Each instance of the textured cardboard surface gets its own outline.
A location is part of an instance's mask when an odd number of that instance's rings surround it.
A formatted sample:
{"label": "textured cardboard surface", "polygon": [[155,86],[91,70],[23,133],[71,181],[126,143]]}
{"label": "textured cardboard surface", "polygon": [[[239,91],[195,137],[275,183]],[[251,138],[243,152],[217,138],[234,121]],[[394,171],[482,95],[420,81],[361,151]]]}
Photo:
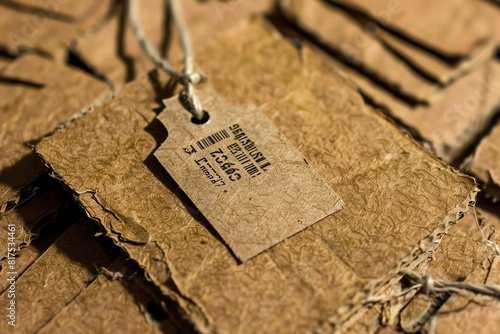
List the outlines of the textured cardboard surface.
{"label": "textured cardboard surface", "polygon": [[78,69],[62,65],[36,55],[24,55],[9,65],[0,76],[16,81],[14,83],[0,82],[0,205],[15,198],[17,190],[31,182],[45,170],[42,164],[25,143],[35,140],[48,133],[75,114],[87,107],[108,91],[108,86]]}
{"label": "textured cardboard surface", "polygon": [[[468,295],[463,296],[457,295],[452,295],[439,311],[436,318],[436,333],[447,333],[451,332],[460,333],[496,333],[500,325],[500,305],[499,301],[489,297]],[[495,252],[490,251],[489,256],[469,275],[465,281],[470,283],[479,284],[500,285],[500,268],[499,264],[500,257]],[[483,229],[487,237],[498,245],[500,242],[500,216],[482,210],[485,226]]]}
{"label": "textured cardboard surface", "polygon": [[[35,228],[39,230],[41,221],[57,211],[63,203],[63,194],[56,192],[48,192],[36,196],[26,204],[25,204],[18,208],[0,214],[0,233],[4,236],[8,236],[8,225],[13,223],[16,227],[16,243],[17,247],[22,246],[29,245],[33,236],[36,234]],[[7,255],[7,246],[8,240],[7,237],[0,239],[0,260],[4,260]]]}
{"label": "textured cardboard surface", "polygon": [[358,68],[373,76],[391,89],[415,101],[424,102],[428,101],[432,94],[439,88],[421,76],[397,56],[388,50],[378,39],[355,20],[336,8],[323,1],[315,0],[306,2],[295,0],[281,0],[280,6],[286,16],[315,39],[339,55],[343,61]]}
{"label": "textured cardboard surface", "polygon": [[[109,278],[106,274],[101,273],[89,286],[59,312],[37,332],[46,334],[59,333],[63,334],[70,333],[78,334],[93,333],[117,333],[132,334],[136,333],[155,334],[174,334],[178,331],[167,320],[160,323],[154,323],[146,318],[146,311],[139,306],[140,301],[149,298],[140,293],[138,288],[134,282],[126,277],[122,280]],[[109,269],[116,269],[120,273],[118,263],[113,263]]]}
{"label": "textured cardboard surface", "polygon": [[15,4],[8,3],[7,5],[23,12],[42,15],[41,13],[46,13],[48,17],[54,17],[57,19],[71,22],[74,21],[80,21],[85,19],[92,15],[102,4],[108,1],[97,0],[83,1],[59,0],[48,1],[32,0],[16,0],[14,1],[8,1]]}
{"label": "textured cardboard surface", "polygon": [[143,83],[132,83],[114,100],[96,109],[38,145],[37,151],[78,195],[90,215],[99,219],[116,241],[147,271],[154,282],[184,310],[199,330],[227,333],[279,333],[302,332],[313,328],[355,295],[366,282],[384,276],[406,256],[405,265],[414,265],[420,261],[420,253],[435,245],[434,240],[456,220],[475,190],[474,181],[431,157],[376,112],[368,108],[352,87],[306,48],[299,51],[260,19],[241,26],[198,51],[212,56],[199,59],[198,65],[211,76],[211,84],[222,97],[232,103],[256,103],[317,171],[339,194],[349,206],[242,265],[238,264],[166,174],[147,157],[158,144],[145,127],[162,142],[166,131],[148,124],[153,108],[158,108],[153,91],[145,89]]}
{"label": "textured cardboard surface", "polygon": [[[477,226],[476,220],[472,212],[457,224],[443,240],[439,248],[435,251],[425,272],[437,280],[450,281],[469,281],[469,276],[473,275],[488,259],[495,255],[494,250],[483,243],[481,233]],[[423,328],[428,328],[430,318],[436,313],[436,321],[439,322],[442,316],[447,317],[446,312],[457,297],[445,294],[430,296],[419,294],[402,310],[400,317],[400,327],[409,332],[415,332]],[[500,226],[500,217],[487,209],[475,208],[486,239],[498,240],[498,230]],[[452,333],[470,333],[467,327],[458,327],[454,324]],[[458,311],[457,315],[468,318],[467,322],[476,322],[465,313]],[[478,281],[474,283],[486,283]],[[492,329],[497,327],[493,325]]]}
{"label": "textured cardboard surface", "polygon": [[227,103],[212,92],[199,91],[198,95],[204,108],[210,111],[210,120],[204,125],[192,124],[191,116],[176,97],[163,101],[166,107],[158,117],[168,131],[167,139],[154,154],[169,174],[217,231],[239,259],[246,261],[339,210],[344,206],[343,202],[330,186],[321,178],[302,155],[256,106]]}
{"label": "textured cardboard surface", "polygon": [[[390,49],[407,62],[423,73],[422,74],[443,85],[452,84],[452,82],[494,57],[497,48],[500,42],[497,38],[491,40],[479,47],[467,57],[455,63],[447,61],[413,43],[410,42],[384,29],[379,28],[373,31],[374,35],[384,43]],[[370,31],[373,22],[366,18],[361,17],[361,15],[355,15],[359,22],[366,31]],[[500,10],[494,10],[491,15],[496,15],[496,20],[500,19]]]}
{"label": "textured cardboard surface", "polygon": [[[98,246],[88,234],[85,225],[81,222],[71,227],[41,256],[17,279],[16,288],[16,333],[33,333],[38,329],[84,289],[96,276],[94,264],[106,265],[107,259]],[[0,305],[7,305],[10,300],[5,290],[0,296]],[[9,332],[12,328],[3,320],[0,324],[0,331]]]}
{"label": "textured cardboard surface", "polygon": [[[18,6],[12,6],[13,1],[8,3],[12,5],[2,5],[0,12],[0,22],[2,22],[2,31],[0,35],[0,45],[4,47],[12,54],[16,54],[19,49],[35,49],[55,56],[59,58],[64,54],[62,47],[69,47],[72,40],[101,21],[109,11],[112,2],[111,0],[87,2],[89,1],[66,1],[58,3],[54,0],[53,2],[60,4],[59,9],[54,11],[53,14],[44,10],[29,8],[25,10],[19,10]],[[82,15],[82,22],[75,22],[70,18],[67,17],[70,13],[77,16]],[[87,6],[88,12],[83,11],[83,6]]]}
{"label": "textured cardboard surface", "polygon": [[481,141],[477,147],[475,153],[468,160],[465,164],[465,169],[477,177],[480,181],[486,185],[486,191],[497,199],[500,199],[500,123],[499,125],[494,126],[490,133],[485,137]]}
{"label": "textured cardboard surface", "polygon": [[482,1],[454,0],[435,1],[431,0],[419,1],[403,0],[399,1],[377,0],[372,1],[354,0],[330,0],[360,11],[366,14],[397,32],[447,57],[467,57],[478,47],[491,38],[495,28],[495,21],[484,19],[489,17],[487,7],[480,5]]}
{"label": "textured cardboard surface", "polygon": [[[497,333],[500,325],[500,302],[492,298],[484,297],[469,297],[453,296],[445,305],[442,310],[440,315],[437,316],[435,333],[485,333]],[[499,277],[500,273],[500,268],[499,263],[500,257],[497,257],[491,260],[487,260],[466,280],[471,283],[480,284],[499,285],[500,281]]]}
{"label": "textured cardboard surface", "polygon": [[[81,57],[88,63],[118,86],[133,79],[145,77],[147,71],[151,70],[151,62],[141,49],[129,25],[128,20],[122,11],[95,33],[78,40],[76,48]],[[184,0],[181,4],[195,50],[215,36],[238,24],[241,20],[253,13],[259,13],[271,8],[273,0],[235,1],[212,1]],[[175,60],[182,58],[182,53],[179,44],[177,31],[173,25],[166,25],[171,22],[165,17],[164,0],[142,0],[139,5],[139,20],[147,36],[160,52],[164,51],[168,59]],[[196,57],[204,57],[197,54]]]}
{"label": "textured cardboard surface", "polygon": [[407,126],[414,129],[423,139],[431,142],[437,155],[448,161],[452,161],[461,155],[482,133],[487,128],[494,117],[500,104],[500,63],[496,60],[491,60],[486,64],[461,78],[452,85],[442,90],[435,97],[435,103],[431,106],[421,106],[412,108],[403,102],[397,99],[381,87],[374,84],[366,77],[338,62],[334,62],[334,66],[338,68],[358,86],[360,91],[380,106],[388,110],[392,117],[397,119]]}
{"label": "textured cardboard surface", "polygon": [[[405,298],[398,298],[382,305],[375,305],[344,332],[349,333],[404,333],[428,332],[431,319],[439,322],[441,318],[447,319],[449,310],[448,303],[455,304],[456,296],[445,294],[426,295],[423,291],[417,294],[411,293]],[[482,243],[482,235],[477,226],[474,214],[471,212],[464,217],[443,239],[439,246],[429,253],[427,260],[422,262],[415,270],[436,280],[451,281],[459,281],[470,280],[469,276],[488,263],[488,259],[495,256],[493,249]],[[500,226],[500,216],[490,211],[492,207],[476,207],[480,223],[486,237],[491,240],[498,240],[498,230]],[[461,309],[457,306],[456,311],[456,318],[465,317],[466,326],[460,327],[455,324],[451,325],[452,331],[446,329],[446,325],[442,327],[441,331],[446,333],[450,332],[460,334],[470,333],[470,322],[475,323],[473,316],[466,311],[462,313]],[[476,305],[475,312],[485,311],[488,315],[492,315],[487,304]],[[496,325],[492,324],[490,329],[492,333],[496,331]],[[403,287],[395,287],[394,293],[400,292]],[[451,317],[445,323],[450,321],[455,317]],[[492,319],[497,319],[494,315]]]}

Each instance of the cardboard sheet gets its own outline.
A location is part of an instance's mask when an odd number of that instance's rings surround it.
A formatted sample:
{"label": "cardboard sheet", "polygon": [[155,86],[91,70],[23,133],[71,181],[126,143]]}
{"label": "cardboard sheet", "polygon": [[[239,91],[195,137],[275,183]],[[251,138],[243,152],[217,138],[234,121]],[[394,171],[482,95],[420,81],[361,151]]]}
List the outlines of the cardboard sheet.
{"label": "cardboard sheet", "polygon": [[0,72],[9,64],[12,62],[12,58],[8,57],[4,57],[0,56]]}
{"label": "cardboard sheet", "polygon": [[309,1],[283,0],[278,3],[285,15],[301,29],[305,31],[320,43],[333,52],[344,62],[359,69],[373,77],[388,89],[397,93],[412,101],[424,103],[429,101],[430,96],[437,91],[438,87],[422,76],[383,45],[370,31],[366,29],[354,19],[323,1],[317,0]]}
{"label": "cardboard sheet", "polygon": [[422,1],[400,0],[393,1],[383,0],[366,1],[360,0],[328,0],[336,3],[355,9],[373,18],[380,23],[412,40],[441,54],[446,57],[466,57],[470,55],[479,47],[490,39],[495,30],[495,20],[488,20],[488,9],[480,3],[483,1],[455,0],[446,0],[440,1],[426,0]]}
{"label": "cardboard sheet", "polygon": [[[453,295],[449,299],[438,312],[436,316],[436,333],[447,333],[451,332],[458,333],[496,333],[500,325],[500,302],[489,297],[479,296],[465,296]],[[490,250],[489,256],[469,275],[465,281],[471,283],[477,284],[500,285],[500,257],[494,251]],[[483,229],[487,238],[499,245],[500,245],[500,216],[483,210],[484,225]]]}
{"label": "cardboard sheet", "polygon": [[4,260],[7,256],[7,245],[8,241],[9,223],[15,226],[16,234],[15,238],[18,246],[24,246],[29,245],[33,236],[38,233],[35,229],[39,230],[42,221],[49,216],[54,214],[61,206],[64,202],[63,195],[57,192],[53,192],[49,191],[35,196],[27,203],[19,207],[0,214],[0,234],[5,237],[0,240],[0,260]]}
{"label": "cardboard sheet", "polygon": [[[109,0],[103,1],[94,1],[90,5],[88,1],[65,1],[62,3],[55,2],[60,5],[58,9],[51,13],[44,10],[31,9],[21,5],[21,9],[15,5],[15,1],[11,1],[1,5],[0,16],[0,22],[2,22],[2,32],[0,35],[0,46],[7,49],[12,54],[16,54],[19,49],[33,49],[48,54],[52,55],[60,59],[65,55],[65,51],[61,47],[69,47],[71,42],[77,37],[92,28],[104,18],[110,9],[113,1]],[[72,19],[67,17],[70,13],[83,15],[81,22],[73,22]],[[89,6],[83,9],[82,5]]]}
{"label": "cardboard sheet", "polygon": [[[497,48],[500,44],[500,40],[497,38],[491,40],[479,47],[467,57],[457,62],[451,62],[441,58],[416,44],[410,42],[399,36],[381,28],[373,29],[374,36],[381,40],[383,43],[397,55],[421,72],[421,74],[443,85],[453,84],[453,81],[475,69],[494,57]],[[373,21],[358,15],[353,14],[365,30],[370,31]],[[495,15],[497,20],[500,19],[500,8],[491,12],[492,16]]]}
{"label": "cardboard sheet", "polygon": [[[81,57],[96,70],[118,86],[122,86],[126,82],[135,79],[140,79],[146,76],[146,72],[151,69],[151,63],[140,47],[124,13],[122,11],[94,34],[90,34],[77,41],[76,48]],[[211,1],[183,0],[181,4],[187,25],[189,29],[194,48],[198,48],[214,37],[235,26],[244,18],[253,13],[260,13],[269,9],[273,5],[273,0],[233,1]],[[182,53],[179,44],[177,31],[165,15],[163,0],[142,0],[139,5],[139,20],[147,36],[153,44],[161,53],[165,52],[167,58],[173,61],[182,58]]]}
{"label": "cardboard sheet", "polygon": [[158,96],[142,82],[132,83],[114,100],[90,112],[66,128],[43,140],[37,147],[37,151],[76,193],[90,216],[98,218],[113,239],[144,267],[155,284],[181,308],[199,331],[279,333],[302,332],[313,329],[321,323],[328,327],[335,317],[341,322],[352,313],[359,299],[346,305],[369,281],[368,290],[376,294],[380,287],[372,281],[387,282],[388,272],[398,265],[413,267],[425,259],[426,253],[467,208],[467,203],[475,197],[476,182],[429,155],[375,111],[367,107],[354,89],[307,48],[298,50],[259,18],[242,25],[198,51],[212,56],[199,59],[198,66],[211,76],[210,85],[226,100],[235,103],[252,103],[258,105],[316,170],[348,204],[344,209],[240,266],[196,210],[157,163],[147,156],[166,138],[166,132],[153,121],[154,111],[159,109]]}
{"label": "cardboard sheet", "polygon": [[[112,334],[117,333],[176,334],[177,330],[168,319],[158,322],[148,319],[147,306],[141,303],[151,299],[134,281],[132,277],[119,277],[113,278],[102,272],[92,283],[42,327],[38,332],[42,334],[69,333],[79,334],[92,333],[107,333]],[[120,258],[108,268],[107,272],[116,272],[122,275],[122,262]]]}
{"label": "cardboard sheet", "polygon": [[80,70],[76,68],[65,66],[36,55],[24,55],[10,64],[0,76],[9,80],[0,83],[0,208],[5,202],[12,201],[16,196],[17,190],[30,183],[45,170],[39,158],[34,155],[26,143],[35,140],[52,131],[63,122],[67,120],[105,95],[109,90],[108,86]]}
{"label": "cardboard sheet", "polygon": [[[71,227],[35,262],[21,275],[17,278],[15,298],[16,304],[16,332],[23,333],[32,333],[36,331],[69,302],[85,289],[88,284],[94,280],[97,274],[94,264],[98,264],[104,266],[108,264],[107,259],[93,239],[88,233],[82,221]],[[5,290],[0,296],[0,305],[8,305],[11,299],[7,296],[9,290]],[[13,328],[5,321],[1,321],[0,326],[0,331],[4,333],[8,332]]]}
{"label": "cardboard sheet", "polygon": [[3,5],[27,13],[42,15],[45,15],[41,13],[46,13],[48,17],[50,17],[59,20],[71,22],[75,21],[76,22],[84,20],[95,13],[101,5],[107,3],[107,1],[98,0],[82,1],[54,0],[47,1],[33,0],[9,0]]}
{"label": "cardboard sheet", "polygon": [[374,83],[368,78],[338,62],[331,60],[333,66],[339,69],[345,76],[350,78],[359,88],[360,92],[372,100],[377,105],[382,107],[388,111],[390,115],[408,127],[414,129],[421,138],[431,143],[437,155],[447,161],[453,161],[462,155],[471,144],[475,142],[490,123],[497,113],[497,109],[500,104],[500,62],[493,60],[463,77],[452,85],[442,90],[435,97],[436,102],[431,106],[412,107],[399,100],[382,88]]}
{"label": "cardboard sheet", "polygon": [[500,200],[500,123],[493,127],[490,133],[481,140],[474,153],[464,164],[464,168],[478,178],[484,185],[488,193],[496,199]]}
{"label": "cardboard sheet", "polygon": [[[479,304],[472,302],[472,294],[470,299],[444,293],[430,296],[422,292],[417,294],[412,293],[403,298],[395,299],[390,303],[383,305],[376,305],[360,319],[349,328],[349,333],[356,333],[355,329],[380,333],[399,333],[403,331],[409,333],[428,331],[432,320],[436,323],[443,322],[439,327],[439,332],[448,333],[453,328],[451,332],[459,334],[471,333],[471,328],[481,328],[480,332],[493,333],[497,331],[498,326],[494,321],[498,318],[494,314],[495,304],[491,299],[477,296],[475,300],[484,300],[488,302]],[[429,254],[428,260],[419,265],[416,270],[423,274],[430,275],[436,280],[451,281],[463,281],[480,284],[487,282],[470,278],[477,277],[478,273],[486,274],[496,254],[493,249],[482,242],[482,236],[473,213],[469,213],[444,237],[439,247]],[[499,208],[491,205],[483,205],[476,208],[480,225],[486,238],[492,241],[499,242],[500,215],[493,213]],[[478,326],[473,315],[482,313],[494,320],[490,326]],[[451,324],[452,320],[458,320],[457,324]],[[467,300],[471,301],[467,307],[461,308],[467,304]],[[393,292],[402,291],[401,287]],[[447,313],[453,309],[452,313]]]}

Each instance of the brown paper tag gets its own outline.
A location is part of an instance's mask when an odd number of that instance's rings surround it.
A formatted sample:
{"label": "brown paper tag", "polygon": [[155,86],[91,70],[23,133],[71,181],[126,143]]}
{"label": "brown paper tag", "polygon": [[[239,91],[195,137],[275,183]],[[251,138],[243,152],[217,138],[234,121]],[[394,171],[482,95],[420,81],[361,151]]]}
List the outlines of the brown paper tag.
{"label": "brown paper tag", "polygon": [[200,125],[191,122],[191,116],[180,104],[177,97],[164,101],[166,107],[158,118],[168,130],[168,137],[155,154],[159,161],[227,243],[230,248],[241,261],[245,261],[342,208],[342,200],[310,165],[300,153],[256,106],[231,104],[218,99],[214,93],[199,92],[199,99],[211,117],[207,123]]}

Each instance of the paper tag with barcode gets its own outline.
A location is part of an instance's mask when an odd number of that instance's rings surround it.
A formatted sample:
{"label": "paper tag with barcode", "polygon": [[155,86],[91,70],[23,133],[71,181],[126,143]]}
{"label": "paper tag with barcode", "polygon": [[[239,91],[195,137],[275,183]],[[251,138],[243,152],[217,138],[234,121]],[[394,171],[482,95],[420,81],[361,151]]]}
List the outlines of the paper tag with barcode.
{"label": "paper tag with barcode", "polygon": [[320,220],[342,208],[342,200],[273,124],[256,106],[227,103],[218,98],[215,93],[199,92],[200,101],[209,114],[209,121],[202,125],[191,122],[191,116],[179,102],[177,97],[164,101],[166,108],[158,117],[167,129],[168,137],[154,154],[175,181],[217,231],[237,257],[244,262]]}

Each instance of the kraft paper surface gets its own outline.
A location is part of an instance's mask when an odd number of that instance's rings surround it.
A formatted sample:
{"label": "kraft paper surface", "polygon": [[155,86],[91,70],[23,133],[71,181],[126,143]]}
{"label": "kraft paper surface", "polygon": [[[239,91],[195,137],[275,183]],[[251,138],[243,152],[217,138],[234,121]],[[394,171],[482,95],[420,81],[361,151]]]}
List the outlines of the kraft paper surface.
{"label": "kraft paper surface", "polygon": [[[107,259],[93,239],[88,234],[85,225],[81,222],[71,227],[42,255],[21,275],[17,277],[16,288],[16,333],[34,333],[69,302],[75,298],[96,276],[94,264],[106,265]],[[0,296],[0,305],[8,305],[11,299],[7,296],[9,290],[5,290]],[[1,321],[0,326],[0,332],[5,333],[10,332],[11,326],[5,321]]]}
{"label": "kraft paper surface", "polygon": [[376,0],[372,1],[356,0],[328,0],[338,4],[349,7],[366,14],[390,29],[405,36],[418,43],[446,57],[455,58],[467,57],[477,48],[481,46],[490,39],[495,32],[495,20],[488,16],[489,7],[481,4],[482,1],[454,0],[446,0],[440,1],[426,0],[422,1],[400,0],[393,1],[387,0]]}
{"label": "kraft paper surface", "polygon": [[439,87],[422,77],[396,55],[389,50],[374,36],[368,32],[354,19],[323,1],[315,0],[311,1],[283,0],[278,2],[285,15],[307,33],[338,55],[341,60],[375,77],[390,89],[416,102],[426,103],[432,95]]}
{"label": "kraft paper surface", "polygon": [[54,130],[57,126],[88,106],[108,91],[108,86],[80,70],[59,64],[55,62],[36,55],[24,55],[13,62],[0,74],[0,78],[14,79],[15,83],[0,83],[0,208],[4,202],[11,201],[15,198],[18,190],[32,181],[44,172],[44,167],[40,160],[26,144]]}
{"label": "kraft paper surface", "polygon": [[[1,5],[0,16],[0,22],[2,22],[2,32],[0,36],[0,45],[10,53],[15,55],[20,50],[30,49],[54,56],[61,61],[65,55],[65,51],[60,46],[69,47],[72,41],[82,34],[96,25],[103,19],[111,8],[112,0],[90,2],[86,1],[69,1],[59,2],[54,0],[51,4],[60,5],[51,11],[46,7],[38,8],[40,1],[34,6],[25,6],[11,1]],[[82,15],[79,23],[67,15]]]}
{"label": "kraft paper surface", "polygon": [[198,94],[204,108],[210,111],[210,120],[205,124],[195,124],[190,120],[191,116],[176,97],[163,101],[166,106],[158,118],[167,129],[168,135],[166,140],[154,154],[184,192],[213,226],[240,260],[246,261],[342,208],[344,204],[340,198],[264,114],[255,105],[238,105],[223,101],[213,92],[200,91]]}
{"label": "kraft paper surface", "polygon": [[[487,136],[483,138],[477,147],[475,152],[472,157],[469,158],[464,165],[465,169],[467,170],[479,179],[486,187],[486,191],[491,195],[497,199],[500,199],[500,125],[496,125]],[[500,90],[500,83],[498,88]]]}
{"label": "kraft paper surface", "polygon": [[149,154],[166,138],[166,130],[154,122],[154,111],[163,109],[155,92],[141,81],[128,85],[114,100],[96,108],[39,144],[36,150],[74,192],[89,214],[106,227],[108,234],[146,270],[154,283],[183,310],[198,331],[226,333],[279,333],[302,332],[321,326],[327,329],[364,310],[361,304],[366,293],[376,294],[385,288],[385,283],[399,280],[388,272],[398,266],[412,268],[424,260],[440,238],[459,218],[475,195],[476,185],[473,179],[462,174],[432,157],[400,132],[377,112],[366,106],[361,97],[350,84],[307,48],[297,49],[260,18],[241,25],[198,51],[211,57],[198,58],[198,66],[210,75],[210,84],[227,102],[257,105],[347,204],[345,208],[241,265],[237,263],[190,202]]}

